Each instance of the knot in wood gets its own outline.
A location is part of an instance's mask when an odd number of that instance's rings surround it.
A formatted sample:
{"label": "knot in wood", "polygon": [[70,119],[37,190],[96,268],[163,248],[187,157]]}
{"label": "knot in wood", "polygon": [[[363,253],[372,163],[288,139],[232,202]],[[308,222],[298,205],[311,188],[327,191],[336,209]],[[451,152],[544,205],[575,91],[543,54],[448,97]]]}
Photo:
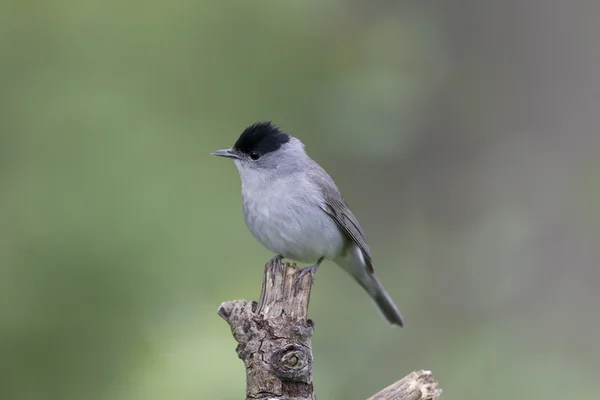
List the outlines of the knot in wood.
{"label": "knot in wood", "polygon": [[310,350],[304,346],[292,344],[287,346],[282,349],[276,351],[272,356],[270,365],[272,370],[278,377],[291,380],[303,380],[310,376],[312,369],[312,356]]}

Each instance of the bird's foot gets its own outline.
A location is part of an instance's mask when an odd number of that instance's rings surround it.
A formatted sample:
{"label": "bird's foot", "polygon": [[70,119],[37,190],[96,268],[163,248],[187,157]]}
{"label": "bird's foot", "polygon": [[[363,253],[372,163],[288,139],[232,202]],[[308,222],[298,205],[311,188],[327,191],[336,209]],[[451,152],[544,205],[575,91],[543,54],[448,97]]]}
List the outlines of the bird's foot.
{"label": "bird's foot", "polygon": [[314,283],[315,273],[316,275],[317,270],[324,258],[325,257],[321,257],[317,262],[316,264],[308,267],[302,268],[299,271],[295,281],[296,285],[300,282],[303,277],[308,273],[310,273],[311,277],[311,283]]}
{"label": "bird's foot", "polygon": [[280,255],[276,255],[276,256],[269,260],[265,266],[267,268],[271,268],[271,271],[274,275],[276,271],[275,270],[277,266],[282,260],[284,257]]}
{"label": "bird's foot", "polygon": [[298,284],[304,276],[308,273],[310,273],[311,277],[311,282],[315,282],[314,281],[315,274],[318,268],[318,265],[313,265],[313,266],[302,268],[300,269],[296,278],[296,284]]}

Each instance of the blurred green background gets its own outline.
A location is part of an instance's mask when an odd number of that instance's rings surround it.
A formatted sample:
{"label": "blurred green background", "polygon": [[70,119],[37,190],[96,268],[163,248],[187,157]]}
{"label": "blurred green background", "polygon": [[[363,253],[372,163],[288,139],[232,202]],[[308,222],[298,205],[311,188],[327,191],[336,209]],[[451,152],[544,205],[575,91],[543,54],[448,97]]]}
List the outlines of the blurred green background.
{"label": "blurred green background", "polygon": [[599,2],[555,0],[339,1],[36,1],[3,0],[0,6],[0,394],[2,400],[73,399],[243,399],[246,376],[228,327],[215,313],[221,301],[258,298],[264,262],[272,256],[251,237],[242,218],[239,176],[232,163],[208,155],[212,150],[231,146],[244,127],[258,120],[271,120],[305,142],[308,152],[330,172],[361,222],[371,245],[377,273],[407,319],[406,329],[390,329],[362,290],[333,263],[325,263],[318,273],[309,311],[316,324],[314,343],[316,392],[321,399],[364,399],[413,370],[430,369],[439,380],[446,399],[523,397],[545,399],[598,398],[600,310],[600,52]]}

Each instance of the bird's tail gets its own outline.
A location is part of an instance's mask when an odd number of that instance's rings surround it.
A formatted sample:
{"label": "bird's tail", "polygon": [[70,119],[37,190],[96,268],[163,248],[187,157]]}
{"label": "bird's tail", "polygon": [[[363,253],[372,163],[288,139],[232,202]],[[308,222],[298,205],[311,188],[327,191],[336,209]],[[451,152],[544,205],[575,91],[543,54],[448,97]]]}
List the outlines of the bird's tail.
{"label": "bird's tail", "polygon": [[355,247],[354,251],[350,251],[343,256],[335,260],[336,263],[350,274],[367,292],[373,300],[381,313],[389,323],[400,326],[404,326],[404,321],[402,316],[395,304],[373,272],[371,267],[365,265],[365,261],[359,249]]}
{"label": "bird's tail", "polygon": [[377,306],[379,310],[389,323],[403,327],[404,325],[404,321],[402,316],[397,307],[380,282],[374,274],[366,271],[365,274],[360,277],[355,276],[355,278],[360,285],[367,291]]}

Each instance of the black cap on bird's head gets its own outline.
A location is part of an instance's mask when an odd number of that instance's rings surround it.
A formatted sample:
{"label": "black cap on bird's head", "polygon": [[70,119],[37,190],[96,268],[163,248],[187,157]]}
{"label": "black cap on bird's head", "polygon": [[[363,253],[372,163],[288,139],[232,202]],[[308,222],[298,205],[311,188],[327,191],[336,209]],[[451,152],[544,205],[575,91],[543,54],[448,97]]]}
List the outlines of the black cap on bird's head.
{"label": "black cap on bird's head", "polygon": [[265,154],[276,150],[286,143],[290,140],[290,136],[281,130],[275,125],[269,121],[267,122],[258,122],[246,128],[233,146],[233,148],[243,153],[249,154],[253,151],[257,151],[261,154]]}
{"label": "black cap on bird's head", "polygon": [[277,150],[284,144],[290,141],[291,136],[284,132],[275,125],[269,121],[264,122],[258,122],[246,128],[242,133],[231,149],[214,151],[213,155],[236,159],[240,159],[246,156],[253,160],[257,160],[265,154],[273,152]]}

